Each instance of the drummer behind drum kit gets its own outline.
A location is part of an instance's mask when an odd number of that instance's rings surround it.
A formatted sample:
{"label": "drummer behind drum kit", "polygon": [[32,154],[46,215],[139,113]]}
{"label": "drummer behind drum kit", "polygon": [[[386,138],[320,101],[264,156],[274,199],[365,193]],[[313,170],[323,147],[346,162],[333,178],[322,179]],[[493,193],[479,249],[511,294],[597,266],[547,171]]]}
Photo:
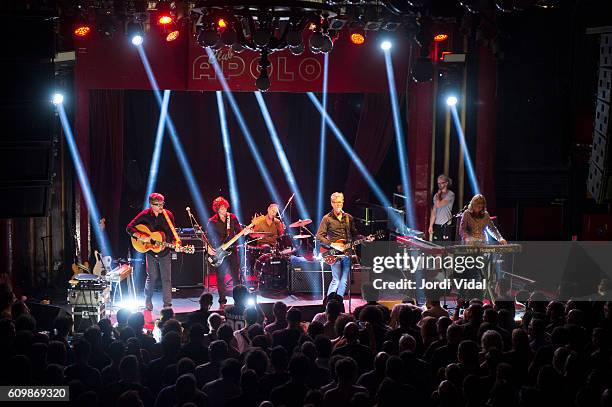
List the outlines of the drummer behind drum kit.
{"label": "drummer behind drum kit", "polygon": [[314,257],[313,252],[313,245],[314,235],[305,227],[313,221],[306,219],[294,222],[289,225],[290,228],[300,228],[299,234],[293,235],[285,234],[277,237],[276,245],[252,245],[248,244],[267,236],[271,232],[262,232],[258,231],[250,233],[249,237],[253,239],[244,244],[245,250],[245,265],[241,272],[245,277],[246,284],[253,291],[258,290],[263,292],[288,290],[288,274],[291,256],[296,254],[310,260]]}

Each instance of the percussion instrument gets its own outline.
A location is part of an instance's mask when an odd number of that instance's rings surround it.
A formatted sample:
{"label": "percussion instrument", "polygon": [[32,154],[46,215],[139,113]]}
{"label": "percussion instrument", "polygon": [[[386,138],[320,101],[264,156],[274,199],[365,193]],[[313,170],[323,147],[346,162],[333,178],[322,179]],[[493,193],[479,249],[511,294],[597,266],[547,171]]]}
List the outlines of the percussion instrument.
{"label": "percussion instrument", "polygon": [[310,219],[307,219],[303,220],[299,220],[290,224],[289,227],[295,228],[299,227],[303,227],[312,223],[312,220]]}
{"label": "percussion instrument", "polygon": [[259,290],[264,292],[270,290],[287,290],[288,259],[284,256],[273,255],[272,253],[267,253],[260,256],[256,261],[254,267],[254,271],[257,276],[259,284]]}

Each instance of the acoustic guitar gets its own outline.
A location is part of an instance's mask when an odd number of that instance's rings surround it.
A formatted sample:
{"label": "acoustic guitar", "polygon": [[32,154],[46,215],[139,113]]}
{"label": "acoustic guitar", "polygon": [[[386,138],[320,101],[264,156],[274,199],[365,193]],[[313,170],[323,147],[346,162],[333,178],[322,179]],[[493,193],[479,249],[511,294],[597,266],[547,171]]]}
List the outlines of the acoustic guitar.
{"label": "acoustic guitar", "polygon": [[141,239],[132,236],[131,242],[135,250],[141,253],[145,253],[151,251],[155,253],[159,253],[166,248],[169,248],[176,251],[191,254],[195,253],[195,249],[193,245],[185,246],[180,246],[176,244],[166,242],[165,237],[163,232],[151,232],[145,224],[135,225],[135,227],[138,231],[149,236],[151,240],[149,242],[145,242]]}
{"label": "acoustic guitar", "polygon": [[349,244],[348,245],[345,239],[340,239],[330,244],[331,248],[320,247],[319,251],[322,255],[324,260],[327,264],[332,265],[337,261],[339,257],[350,255],[352,250],[358,245],[362,244],[363,242],[370,241],[382,238],[384,235],[384,231],[377,231],[376,233],[372,234],[360,239],[358,239]]}

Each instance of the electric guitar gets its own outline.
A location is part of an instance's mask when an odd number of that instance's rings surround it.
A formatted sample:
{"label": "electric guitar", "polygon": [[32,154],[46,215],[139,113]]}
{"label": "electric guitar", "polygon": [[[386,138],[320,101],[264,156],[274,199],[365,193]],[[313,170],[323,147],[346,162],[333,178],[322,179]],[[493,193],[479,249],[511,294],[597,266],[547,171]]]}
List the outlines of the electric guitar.
{"label": "electric guitar", "polygon": [[150,242],[145,242],[141,239],[132,236],[131,241],[135,250],[141,253],[145,253],[149,251],[156,253],[158,253],[167,248],[180,252],[192,254],[196,251],[193,245],[185,246],[180,246],[176,244],[166,242],[163,232],[151,232],[145,224],[141,224],[134,227],[140,232],[146,234],[151,238]]}
{"label": "electric guitar", "polygon": [[384,232],[382,230],[375,233],[360,239],[358,239],[349,244],[347,244],[345,239],[340,239],[330,244],[331,248],[320,247],[319,252],[323,255],[323,259],[327,264],[332,265],[336,262],[338,258],[346,255],[350,255],[350,252],[358,245],[362,244],[363,242],[370,241],[382,238],[384,236]]}
{"label": "electric guitar", "polygon": [[249,225],[243,229],[237,234],[225,243],[215,249],[215,254],[207,256],[207,260],[211,266],[215,267],[219,267],[223,262],[226,257],[232,253],[228,250],[240,237],[251,232],[251,229],[254,225],[255,216]]}

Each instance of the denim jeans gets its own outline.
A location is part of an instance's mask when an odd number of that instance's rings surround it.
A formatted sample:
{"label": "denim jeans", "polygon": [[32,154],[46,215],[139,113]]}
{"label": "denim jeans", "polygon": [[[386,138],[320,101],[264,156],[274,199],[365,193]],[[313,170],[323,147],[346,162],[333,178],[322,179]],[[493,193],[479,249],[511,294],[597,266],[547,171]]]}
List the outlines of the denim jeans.
{"label": "denim jeans", "polygon": [[351,258],[348,256],[343,256],[336,261],[331,267],[332,271],[332,282],[331,280],[327,293],[327,295],[335,291],[338,295],[343,296],[347,288],[350,271],[351,263]]}

